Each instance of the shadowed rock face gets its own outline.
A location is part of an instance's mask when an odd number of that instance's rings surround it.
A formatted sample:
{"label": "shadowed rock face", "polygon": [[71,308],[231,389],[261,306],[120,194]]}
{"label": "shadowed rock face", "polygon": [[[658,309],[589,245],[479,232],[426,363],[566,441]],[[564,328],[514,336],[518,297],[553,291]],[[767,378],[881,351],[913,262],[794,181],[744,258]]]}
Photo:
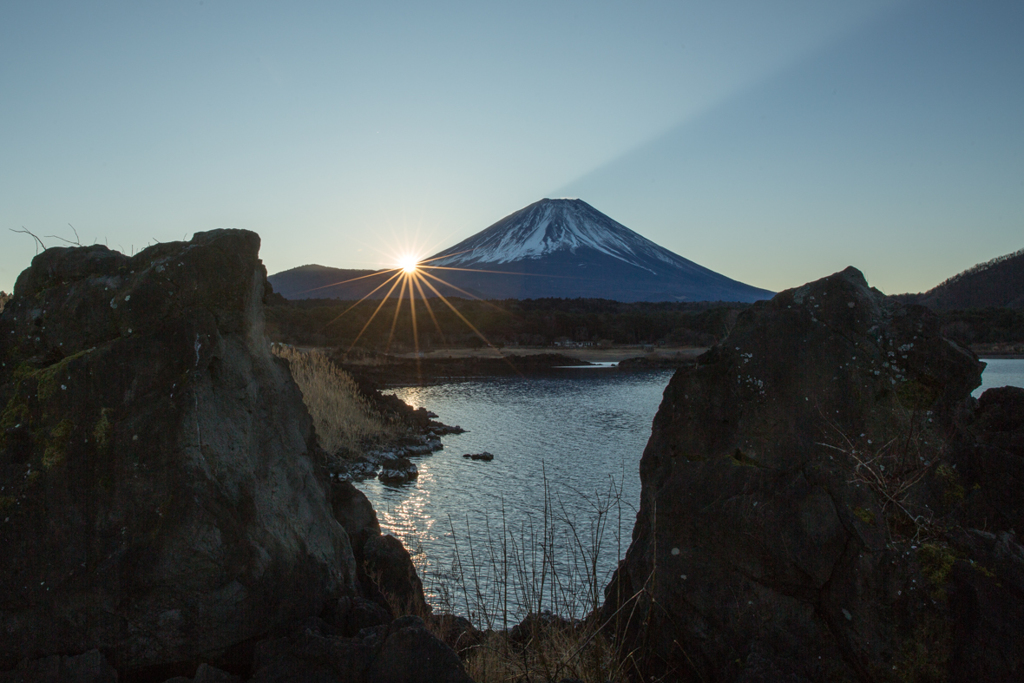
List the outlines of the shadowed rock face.
{"label": "shadowed rock face", "polygon": [[[935,315],[922,307],[900,305],[867,286],[859,270],[850,269],[779,295],[744,312],[726,341],[700,358],[697,367],[679,370],[668,385],[641,463],[642,498],[631,546],[606,592],[605,616],[615,623],[630,667],[640,680],[663,676],[665,680],[931,680],[928,676],[992,679],[1020,672],[1021,654],[1006,655],[998,634],[1018,631],[1024,590],[1016,536],[972,531],[982,524],[986,467],[1019,472],[1020,457],[990,444],[1016,443],[1011,436],[992,437],[982,449],[965,427],[983,365],[968,351],[941,337]],[[986,600],[1004,605],[1003,616],[964,616]],[[1020,500],[1020,480],[999,483]]]}
{"label": "shadowed rock face", "polygon": [[258,258],[259,236],[243,230],[198,232],[190,242],[155,245],[131,258],[100,246],[46,250],[21,276],[0,321],[0,667],[5,670],[24,658],[101,649],[121,672],[198,658],[291,621],[318,614],[327,601],[355,591],[355,564],[345,531],[334,518],[323,485],[315,473],[312,425],[285,364],[270,356],[263,331],[264,267]]}

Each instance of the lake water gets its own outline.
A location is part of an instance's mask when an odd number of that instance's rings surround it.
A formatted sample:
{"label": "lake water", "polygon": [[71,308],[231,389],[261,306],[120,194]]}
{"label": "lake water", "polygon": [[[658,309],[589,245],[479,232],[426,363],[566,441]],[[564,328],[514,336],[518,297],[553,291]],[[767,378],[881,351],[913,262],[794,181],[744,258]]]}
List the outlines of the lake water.
{"label": "lake water", "polygon": [[975,390],[972,395],[978,398],[986,389],[1006,386],[1024,387],[1024,359],[986,359],[982,359],[987,364],[982,376],[982,385]]}
{"label": "lake water", "polygon": [[[413,554],[430,599],[435,605],[461,593],[463,578],[474,596],[478,586],[488,605],[460,603],[449,607],[482,618],[481,611],[496,610],[520,617],[539,604],[562,613],[585,611],[588,605],[565,605],[566,600],[594,599],[595,582],[601,590],[629,543],[640,493],[638,462],[650,434],[653,419],[672,371],[624,372],[610,367],[584,370],[565,370],[553,376],[484,378],[430,386],[395,389],[395,393],[407,403],[436,412],[443,423],[463,426],[467,433],[442,437],[445,449],[416,461],[420,477],[407,485],[392,488],[374,479],[358,484],[374,504],[383,530],[400,538]],[[486,451],[495,455],[492,461],[474,461],[461,456]],[[509,596],[494,585],[494,576],[508,577]],[[552,569],[563,585],[550,589]]]}
{"label": "lake water", "polygon": [[[393,390],[405,402],[437,412],[441,421],[468,429],[467,434],[443,436],[444,450],[416,460],[420,475],[414,482],[393,488],[373,479],[359,484],[375,507],[383,530],[400,538],[413,555],[432,605],[470,616],[479,623],[501,627],[504,617],[514,624],[527,612],[542,606],[561,614],[582,615],[604,596],[600,593],[629,544],[640,492],[638,464],[671,371],[627,372],[608,367],[585,370],[565,370],[556,376],[488,378]],[[1024,386],[1024,360],[988,359],[981,390],[996,386]],[[461,456],[486,451],[494,454],[493,462],[473,461]]]}

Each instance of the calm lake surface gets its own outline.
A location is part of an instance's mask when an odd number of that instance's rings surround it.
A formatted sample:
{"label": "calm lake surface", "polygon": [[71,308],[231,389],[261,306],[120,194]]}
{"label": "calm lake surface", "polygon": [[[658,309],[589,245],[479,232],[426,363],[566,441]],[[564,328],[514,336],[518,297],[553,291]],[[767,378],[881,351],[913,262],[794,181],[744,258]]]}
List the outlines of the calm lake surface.
{"label": "calm lake surface", "polygon": [[[444,450],[416,460],[420,477],[409,484],[393,488],[373,479],[359,484],[374,505],[383,529],[399,538],[413,554],[432,604],[445,603],[447,590],[459,594],[462,576],[475,594],[477,581],[485,597],[520,617],[540,599],[547,608],[584,611],[585,606],[564,605],[545,587],[546,596],[525,596],[532,588],[520,585],[518,595],[504,596],[494,584],[495,573],[510,576],[509,584],[549,582],[552,565],[578,596],[586,593],[584,564],[596,562],[596,574],[602,589],[629,543],[640,492],[638,464],[671,371],[628,372],[609,368],[564,371],[554,376],[484,378],[430,386],[395,389],[394,393],[411,405],[435,411],[443,423],[462,426],[468,433],[443,437]],[[573,546],[576,556],[564,551],[545,562],[543,547],[547,528],[549,545]],[[495,455],[490,462],[468,460],[461,456],[486,451]],[[479,617],[480,607],[461,603],[452,608]],[[581,542],[573,543],[573,527]]]}
{"label": "calm lake surface", "polygon": [[[394,393],[411,405],[436,412],[443,423],[465,427],[467,434],[443,436],[444,450],[416,460],[420,475],[414,482],[394,488],[372,479],[358,484],[375,506],[383,530],[400,538],[413,555],[431,603],[483,621],[503,612],[516,621],[539,604],[560,613],[583,615],[599,595],[629,543],[640,494],[638,464],[671,371],[627,372],[608,367],[567,371],[555,376],[474,379],[431,386],[395,389]],[[1024,360],[991,359],[983,375],[983,385],[975,393],[1001,385],[1024,386]],[[462,455],[486,451],[495,455],[491,462],[467,460]],[[552,569],[563,591],[550,589]],[[577,596],[575,605],[560,599],[570,593]],[[463,586],[475,597],[465,600]]]}
{"label": "calm lake surface", "polygon": [[1024,359],[982,359],[987,365],[982,375],[982,385],[973,392],[972,396],[979,397],[986,389],[1007,386],[1024,387]]}

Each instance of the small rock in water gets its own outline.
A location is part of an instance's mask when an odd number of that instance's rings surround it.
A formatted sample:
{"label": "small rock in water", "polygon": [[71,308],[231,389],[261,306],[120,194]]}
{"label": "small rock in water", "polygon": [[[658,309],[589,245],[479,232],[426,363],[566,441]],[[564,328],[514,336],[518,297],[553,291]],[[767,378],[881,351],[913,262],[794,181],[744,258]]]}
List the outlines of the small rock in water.
{"label": "small rock in water", "polygon": [[463,457],[468,459],[477,460],[490,461],[494,459],[494,455],[486,451],[480,453],[474,454],[464,454]]}
{"label": "small rock in water", "polygon": [[418,470],[415,464],[404,458],[400,458],[384,467],[378,476],[379,481],[388,484],[399,484],[407,482],[418,477]]}

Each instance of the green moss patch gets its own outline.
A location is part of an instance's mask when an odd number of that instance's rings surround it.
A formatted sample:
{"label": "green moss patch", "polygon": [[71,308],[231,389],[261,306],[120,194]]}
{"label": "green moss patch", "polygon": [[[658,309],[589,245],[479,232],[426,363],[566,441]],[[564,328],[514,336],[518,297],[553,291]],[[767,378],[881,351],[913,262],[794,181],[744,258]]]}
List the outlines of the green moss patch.
{"label": "green moss patch", "polygon": [[111,443],[112,431],[112,424],[109,417],[112,410],[109,408],[101,408],[100,416],[95,425],[93,431],[93,437],[98,451],[105,451],[109,449]]}
{"label": "green moss patch", "polygon": [[[5,432],[28,420],[30,414],[28,404],[20,394],[20,392],[16,392],[14,396],[9,400],[0,417],[0,430]],[[0,433],[0,439],[4,438]]]}
{"label": "green moss patch", "polygon": [[894,672],[898,680],[908,683],[919,683],[944,681],[948,679],[948,669],[952,640],[948,625],[945,620],[936,615],[930,615],[917,627],[912,635],[903,641],[894,663]]}
{"label": "green moss patch", "polygon": [[69,420],[65,419],[56,425],[49,433],[42,458],[41,466],[43,470],[49,470],[58,465],[64,462],[68,443],[70,439],[73,429],[73,425]]}
{"label": "green moss patch", "polygon": [[961,483],[959,476],[953,468],[944,462],[936,468],[935,474],[943,483],[942,499],[944,504],[948,506],[953,506],[963,500],[965,495],[965,489]]}
{"label": "green moss patch", "polygon": [[916,379],[910,379],[898,385],[896,392],[899,402],[906,408],[910,410],[926,410],[932,406],[941,394],[941,387],[934,386]]}
{"label": "green moss patch", "polygon": [[761,468],[762,466],[754,459],[750,457],[737,448],[732,455],[732,459],[735,464],[750,467]]}
{"label": "green moss patch", "polygon": [[953,550],[947,546],[936,544],[923,544],[918,551],[917,555],[921,566],[922,573],[929,582],[938,589],[942,589],[948,581],[949,574],[957,558]]}
{"label": "green moss patch", "polygon": [[27,399],[21,394],[20,387],[9,400],[2,413],[0,413],[0,449],[7,447],[7,432],[19,425],[27,423],[30,419],[31,415]]}
{"label": "green moss patch", "polygon": [[876,517],[874,512],[868,509],[860,507],[855,507],[853,510],[853,514],[864,523],[868,525],[874,525]]}

